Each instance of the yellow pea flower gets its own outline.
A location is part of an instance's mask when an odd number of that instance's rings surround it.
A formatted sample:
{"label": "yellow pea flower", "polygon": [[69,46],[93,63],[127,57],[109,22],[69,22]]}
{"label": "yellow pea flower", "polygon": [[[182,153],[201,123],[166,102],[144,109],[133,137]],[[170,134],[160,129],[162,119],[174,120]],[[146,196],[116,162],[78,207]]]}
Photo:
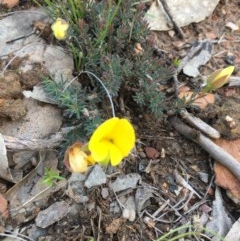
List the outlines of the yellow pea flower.
{"label": "yellow pea flower", "polygon": [[65,39],[67,34],[67,31],[69,27],[69,25],[64,19],[58,18],[57,18],[55,22],[52,24],[51,28],[55,37],[57,38],[55,39],[61,40]]}
{"label": "yellow pea flower", "polygon": [[228,82],[229,79],[233,72],[235,67],[234,66],[230,66],[223,69],[220,69],[215,71],[208,77],[206,86],[203,88],[203,92],[208,92],[214,90],[215,90],[221,87]]}
{"label": "yellow pea flower", "polygon": [[65,155],[64,161],[67,167],[73,172],[81,173],[85,172],[88,168],[88,166],[92,165],[94,162],[91,157],[92,156],[85,154],[87,153],[82,150],[83,148],[83,144],[79,142],[77,142],[68,148]]}
{"label": "yellow pea flower", "polygon": [[97,128],[91,137],[88,146],[92,157],[95,162],[98,162],[106,166],[110,161],[112,166],[116,166],[121,162],[123,158],[127,156],[133,148],[135,143],[135,132],[133,127],[130,122],[126,119],[121,119],[114,117],[115,118],[108,119]]}

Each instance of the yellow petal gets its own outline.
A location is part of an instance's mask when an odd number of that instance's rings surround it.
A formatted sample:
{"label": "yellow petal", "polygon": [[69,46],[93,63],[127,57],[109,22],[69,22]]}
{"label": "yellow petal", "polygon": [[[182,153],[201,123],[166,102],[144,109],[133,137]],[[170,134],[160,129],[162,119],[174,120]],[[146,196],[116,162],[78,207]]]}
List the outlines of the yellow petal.
{"label": "yellow petal", "polygon": [[90,139],[89,144],[89,150],[92,152],[96,144],[97,144],[103,139],[105,139],[111,134],[112,130],[117,123],[118,123],[119,119],[120,118],[115,117],[110,119],[109,119],[102,123],[94,132]]}
{"label": "yellow petal", "polygon": [[53,31],[54,36],[59,40],[62,40],[66,38],[67,32],[68,27],[69,29],[69,24],[63,19],[59,18],[58,17],[54,23],[53,23],[51,27]]}
{"label": "yellow petal", "polygon": [[117,165],[122,161],[123,157],[122,153],[119,149],[118,147],[113,144],[110,144],[109,149],[109,153],[111,164],[112,166],[116,166]]}
{"label": "yellow petal", "polygon": [[126,119],[120,119],[112,131],[111,136],[112,141],[113,139],[113,144],[116,145],[121,152],[123,157],[126,157],[130,152],[133,148],[135,144],[135,132],[133,127],[130,122]]}
{"label": "yellow petal", "polygon": [[109,143],[105,141],[101,141],[103,142],[99,142],[95,144],[91,151],[91,155],[94,161],[98,162],[102,162],[108,159],[109,161]]}
{"label": "yellow petal", "polygon": [[88,166],[90,166],[94,164],[95,164],[95,162],[92,156],[90,155],[88,155],[87,162],[88,162]]}
{"label": "yellow petal", "polygon": [[115,117],[106,121],[99,126],[95,131],[90,139],[88,146],[94,161],[99,162],[106,165],[110,160],[113,167],[119,164],[123,158],[127,156],[130,152],[134,146],[135,142],[135,132],[133,127],[130,122],[126,119],[120,119]]}

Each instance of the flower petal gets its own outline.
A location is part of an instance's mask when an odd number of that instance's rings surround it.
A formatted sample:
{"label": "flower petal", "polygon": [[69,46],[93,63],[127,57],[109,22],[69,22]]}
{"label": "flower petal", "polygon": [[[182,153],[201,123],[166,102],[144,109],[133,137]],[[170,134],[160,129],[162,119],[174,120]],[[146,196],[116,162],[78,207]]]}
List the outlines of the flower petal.
{"label": "flower petal", "polygon": [[117,165],[122,161],[123,157],[122,153],[121,152],[118,147],[113,144],[110,144],[109,148],[109,152],[111,164],[112,166],[116,166]]}
{"label": "flower petal", "polygon": [[69,165],[72,171],[75,172],[82,173],[86,171],[88,166],[88,162],[87,160],[88,156],[82,151],[80,149],[78,145],[76,145],[74,146],[69,148],[68,153],[68,157]]}
{"label": "flower petal", "polygon": [[92,148],[91,153],[91,157],[92,157],[94,161],[98,162],[102,162],[106,160],[108,158],[109,161],[108,155],[109,157],[109,146],[108,142],[104,141],[100,142],[99,142],[94,145],[94,148]]}
{"label": "flower petal", "polygon": [[55,37],[59,40],[65,39],[65,38],[67,34],[67,29],[69,28],[69,24],[63,19],[59,18],[58,17],[54,23],[53,23],[51,27],[53,31]]}
{"label": "flower petal", "polygon": [[133,148],[135,143],[135,132],[133,127],[130,122],[126,119],[120,119],[118,123],[117,123],[112,131],[111,136],[112,141],[113,139],[113,144],[121,151],[122,155],[122,157],[126,157],[130,152]]}
{"label": "flower petal", "polygon": [[109,161],[111,161],[111,165],[115,166],[119,164],[124,157],[126,157],[134,146],[135,142],[135,132],[133,127],[130,122],[126,119],[120,119],[115,117],[106,121],[97,128],[90,139],[89,144],[88,142],[88,147],[91,153],[91,155],[94,161],[99,162],[104,165],[108,164]]}
{"label": "flower petal", "polygon": [[91,152],[95,149],[95,145],[99,143],[102,139],[107,139],[108,135],[109,136],[113,129],[115,125],[119,122],[119,118],[114,117],[114,118],[109,119],[107,120],[98,127],[94,132],[90,139],[89,144],[89,149]]}

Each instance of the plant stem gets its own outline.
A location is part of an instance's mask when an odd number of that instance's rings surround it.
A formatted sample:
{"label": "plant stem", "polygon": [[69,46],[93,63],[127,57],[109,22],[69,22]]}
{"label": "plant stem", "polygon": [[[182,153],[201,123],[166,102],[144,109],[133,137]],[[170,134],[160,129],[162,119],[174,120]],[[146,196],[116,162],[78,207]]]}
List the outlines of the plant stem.
{"label": "plant stem", "polygon": [[108,90],[104,84],[101,80],[102,79],[99,79],[96,75],[91,72],[87,71],[83,71],[79,74],[84,73],[89,74],[96,78],[97,80],[101,85],[104,89],[109,99],[111,106],[112,112],[112,116],[115,117],[115,111],[114,106],[111,95],[110,94]]}
{"label": "plant stem", "polygon": [[94,46],[95,47],[96,47],[104,40],[107,35],[107,33],[111,24],[112,24],[113,20],[115,17],[117,13],[122,2],[122,0],[119,0],[118,4],[117,4],[116,8],[115,8],[113,13],[112,16],[108,17],[108,18],[105,28],[102,32],[100,36],[97,40],[97,41]]}

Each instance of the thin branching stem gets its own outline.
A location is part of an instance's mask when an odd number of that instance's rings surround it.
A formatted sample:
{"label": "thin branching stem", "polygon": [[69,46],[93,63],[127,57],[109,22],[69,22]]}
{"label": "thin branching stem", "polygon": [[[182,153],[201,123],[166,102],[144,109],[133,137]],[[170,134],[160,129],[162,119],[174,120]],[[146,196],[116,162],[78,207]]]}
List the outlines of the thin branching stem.
{"label": "thin branching stem", "polygon": [[112,116],[114,117],[116,116],[115,113],[114,105],[112,99],[112,98],[108,90],[100,78],[99,79],[96,75],[89,71],[82,71],[80,74],[84,73],[92,75],[101,85],[104,89],[109,99],[111,106],[112,112]]}

